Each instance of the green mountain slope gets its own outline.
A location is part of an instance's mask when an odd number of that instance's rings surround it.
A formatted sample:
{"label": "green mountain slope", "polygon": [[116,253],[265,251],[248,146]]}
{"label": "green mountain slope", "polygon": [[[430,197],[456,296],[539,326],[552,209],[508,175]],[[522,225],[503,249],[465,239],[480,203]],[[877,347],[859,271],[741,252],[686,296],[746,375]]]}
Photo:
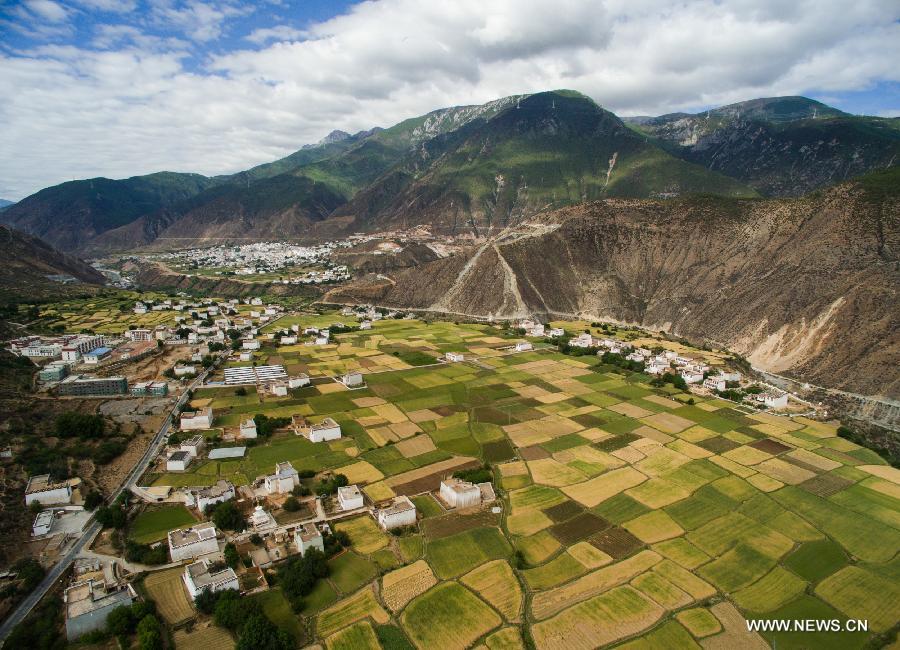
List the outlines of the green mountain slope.
{"label": "green mountain slope", "polygon": [[794,196],[895,164],[900,157],[900,120],[850,115],[816,101],[801,97],[780,97],[747,101],[693,115],[678,113],[652,118],[633,118],[628,121],[634,129],[678,157],[742,181],[766,196]]}

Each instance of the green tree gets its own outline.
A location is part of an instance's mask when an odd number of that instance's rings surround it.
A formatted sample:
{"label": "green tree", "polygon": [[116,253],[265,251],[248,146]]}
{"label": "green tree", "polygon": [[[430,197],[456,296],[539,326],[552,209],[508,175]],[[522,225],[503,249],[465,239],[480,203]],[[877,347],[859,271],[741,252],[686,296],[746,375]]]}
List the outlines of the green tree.
{"label": "green tree", "polygon": [[163,646],[160,623],[154,615],[150,614],[142,618],[136,629],[140,650],[160,650]]}
{"label": "green tree", "polygon": [[230,542],[225,545],[223,553],[226,564],[230,567],[233,568],[237,567],[240,562],[240,558],[236,546]]}
{"label": "green tree", "polygon": [[236,650],[291,650],[294,646],[293,639],[285,632],[280,630],[262,614],[258,613],[247,618],[236,645]]}

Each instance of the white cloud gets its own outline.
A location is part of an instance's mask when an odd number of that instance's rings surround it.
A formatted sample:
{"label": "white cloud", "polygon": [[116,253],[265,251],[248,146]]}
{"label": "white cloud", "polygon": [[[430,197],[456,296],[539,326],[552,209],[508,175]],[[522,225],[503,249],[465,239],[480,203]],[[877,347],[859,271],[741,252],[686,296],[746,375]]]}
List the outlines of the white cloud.
{"label": "white cloud", "polygon": [[63,22],[68,18],[68,11],[61,5],[50,0],[26,0],[22,5],[38,18],[52,23]]}
{"label": "white cloud", "polygon": [[233,3],[156,0],[149,20],[181,38],[148,36],[140,23],[98,26],[91,47],[55,46],[0,57],[0,85],[6,92],[0,106],[1,140],[5,154],[0,161],[0,196],[14,199],[63,180],[100,175],[119,177],[165,169],[217,174],[236,171],[286,154],[336,128],[350,131],[391,124],[442,106],[481,102],[505,95],[564,87],[578,89],[619,114],[653,114],[774,95],[861,90],[880,82],[900,81],[900,7],[895,0],[801,0],[791,3],[751,0],[687,0],[676,4],[659,0],[560,0],[552,4],[527,0],[461,0],[451,3],[391,0],[358,4],[347,14],[299,31],[284,25],[258,29],[245,38],[256,47],[210,56],[199,70],[188,66],[185,41],[210,42],[233,29],[246,8]]}

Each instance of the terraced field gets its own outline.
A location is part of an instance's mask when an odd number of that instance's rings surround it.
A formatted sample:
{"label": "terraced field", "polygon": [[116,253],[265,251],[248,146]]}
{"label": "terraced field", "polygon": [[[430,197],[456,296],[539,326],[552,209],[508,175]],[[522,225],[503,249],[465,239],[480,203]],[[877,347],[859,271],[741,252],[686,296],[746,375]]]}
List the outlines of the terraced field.
{"label": "terraced field", "polygon": [[[315,445],[286,432],[250,449],[244,460],[201,464],[189,474],[156,477],[156,483],[212,484],[219,476],[246,483],[286,459],[299,468],[344,470],[375,501],[399,494],[414,496],[420,513],[419,530],[397,538],[380,533],[365,517],[338,524],[353,540],[352,552],[333,560],[333,575],[311,596],[303,615],[313,617],[317,640],[329,647],[411,644],[416,647],[520,647],[527,636],[539,647],[573,649],[628,643],[630,647],[860,647],[899,624],[900,474],[871,452],[837,436],[836,424],[736,408],[728,402],[651,386],[647,376],[601,365],[596,357],[568,357],[547,349],[515,354],[499,349],[511,341],[502,330],[485,326],[379,320],[371,332],[337,335],[334,346],[296,350],[272,349],[289,366],[317,376],[361,368],[367,387],[350,391],[330,381],[282,398],[237,400],[223,389],[198,390],[194,400],[209,400],[226,426],[256,413],[332,417],[342,424],[344,439]],[[490,465],[502,512],[450,513],[426,493],[454,470]],[[747,632],[744,618],[825,618],[869,620],[868,634],[777,633],[761,636]],[[434,356],[453,349],[466,353],[465,363],[418,366],[404,362],[399,346]]]}

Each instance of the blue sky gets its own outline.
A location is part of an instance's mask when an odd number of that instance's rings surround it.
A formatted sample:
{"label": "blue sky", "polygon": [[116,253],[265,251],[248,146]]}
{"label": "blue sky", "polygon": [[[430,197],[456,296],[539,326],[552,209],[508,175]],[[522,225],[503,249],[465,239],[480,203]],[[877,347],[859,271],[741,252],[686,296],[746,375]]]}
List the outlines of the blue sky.
{"label": "blue sky", "polygon": [[456,0],[452,3],[400,0],[355,3],[318,0],[153,0],[0,0],[0,124],[0,146],[0,197],[19,199],[41,188],[70,179],[103,176],[118,178],[161,170],[229,173],[281,157],[337,128],[349,131],[389,125],[443,106],[484,102],[501,96],[558,88],[578,89],[620,115],[690,111],[763,96],[804,94],[850,112],[887,116],[900,115],[900,4],[894,0],[797,0],[788,4],[780,0],[601,0]]}

